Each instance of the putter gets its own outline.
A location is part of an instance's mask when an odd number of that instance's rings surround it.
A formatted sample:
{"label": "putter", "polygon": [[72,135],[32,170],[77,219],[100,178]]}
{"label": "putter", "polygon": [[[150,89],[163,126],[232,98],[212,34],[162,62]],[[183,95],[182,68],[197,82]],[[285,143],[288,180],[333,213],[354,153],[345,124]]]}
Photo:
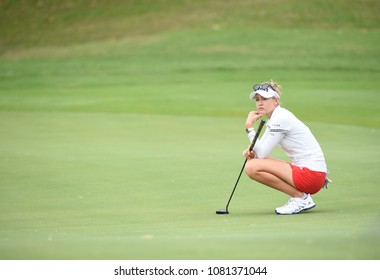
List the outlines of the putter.
{"label": "putter", "polygon": [[[239,175],[236,182],[232,192],[228,201],[225,209],[220,209],[216,210],[216,214],[229,214],[228,208],[235,191],[241,176],[247,161],[247,159],[246,158],[242,167]],[[261,120],[259,125],[258,130],[249,148],[249,151],[252,151],[260,133],[265,123],[265,121],[263,120]]]}

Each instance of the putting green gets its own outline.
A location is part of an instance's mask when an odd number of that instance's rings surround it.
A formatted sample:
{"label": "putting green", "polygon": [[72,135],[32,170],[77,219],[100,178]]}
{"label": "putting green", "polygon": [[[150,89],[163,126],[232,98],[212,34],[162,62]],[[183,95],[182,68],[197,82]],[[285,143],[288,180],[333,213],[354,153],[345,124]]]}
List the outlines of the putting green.
{"label": "putting green", "polygon": [[[380,65],[379,6],[376,1],[335,1],[327,4],[317,1],[275,0],[263,6],[261,1],[160,1],[148,6],[145,1],[120,1],[117,6],[111,1],[79,1],[72,3],[9,1],[0,4],[0,259],[380,259],[379,157],[380,113],[379,77]],[[230,206],[230,215],[216,215],[214,210],[225,207],[244,160],[240,153],[248,146],[244,125],[246,114],[255,107],[247,98],[253,84],[272,79],[283,85],[282,106],[292,111],[310,127],[323,148],[333,184],[313,197],[318,207],[300,215],[276,216],[273,210],[287,201],[287,197],[250,180],[243,174]],[[288,160],[280,150],[275,149],[273,156]]]}
{"label": "putting green", "polygon": [[[316,208],[303,214],[287,217],[274,215],[273,209],[286,202],[286,197],[249,180],[243,175],[230,207],[230,215],[221,216],[215,215],[215,210],[225,205],[243,161],[239,151],[247,144],[244,133],[238,129],[241,120],[237,118],[151,116],[141,115],[58,113],[1,113],[2,154],[1,239],[2,259],[38,258],[81,259],[231,259],[370,259],[378,257],[378,249],[379,214],[377,202],[371,198],[378,196],[376,167],[378,163],[376,144],[379,130],[338,125],[311,123],[326,151],[333,183],[329,190],[323,190],[315,196]],[[364,139],[348,138],[350,134],[367,135]],[[360,143],[364,147],[359,150],[350,149]],[[289,250],[299,244],[305,250]],[[143,124],[149,124],[148,134]],[[361,166],[360,176],[355,166]],[[355,158],[355,164],[351,164],[351,157]]]}

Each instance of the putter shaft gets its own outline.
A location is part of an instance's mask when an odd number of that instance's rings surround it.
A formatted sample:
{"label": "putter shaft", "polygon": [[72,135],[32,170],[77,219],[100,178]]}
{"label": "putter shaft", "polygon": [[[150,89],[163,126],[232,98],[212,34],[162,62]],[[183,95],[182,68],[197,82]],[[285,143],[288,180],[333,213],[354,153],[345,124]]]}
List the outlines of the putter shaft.
{"label": "putter shaft", "polygon": [[[247,161],[247,159],[245,159],[245,160],[242,167],[236,182],[232,192],[226,205],[225,211],[227,215],[229,213],[228,208],[235,191],[241,176]],[[260,133],[265,123],[265,121],[263,120],[261,120],[259,125],[258,130],[249,148],[250,151],[252,151]],[[218,211],[217,210],[217,214],[220,214],[222,213],[218,213]]]}

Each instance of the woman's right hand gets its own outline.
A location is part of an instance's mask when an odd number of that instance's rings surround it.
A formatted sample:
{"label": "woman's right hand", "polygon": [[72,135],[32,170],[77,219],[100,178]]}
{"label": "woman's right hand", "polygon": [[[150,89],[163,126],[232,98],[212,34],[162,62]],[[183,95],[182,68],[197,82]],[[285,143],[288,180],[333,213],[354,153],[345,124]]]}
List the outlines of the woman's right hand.
{"label": "woman's right hand", "polygon": [[248,115],[246,121],[246,128],[248,128],[252,127],[252,124],[262,117],[263,114],[258,112],[259,111],[250,111]]}

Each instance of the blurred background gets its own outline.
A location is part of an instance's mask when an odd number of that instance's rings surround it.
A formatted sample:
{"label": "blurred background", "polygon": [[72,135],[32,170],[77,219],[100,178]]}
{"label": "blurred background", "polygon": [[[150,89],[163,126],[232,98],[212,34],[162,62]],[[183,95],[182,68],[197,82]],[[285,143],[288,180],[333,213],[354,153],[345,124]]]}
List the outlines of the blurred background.
{"label": "blurred background", "polygon": [[[88,0],[66,1],[42,0],[0,0],[0,259],[219,259],[366,259],[379,257],[379,190],[380,82],[380,2],[373,0],[302,1],[298,0],[239,0],[233,1],[201,0],[123,0]],[[315,199],[318,206],[313,213],[279,220],[272,210],[285,202],[287,198],[242,177],[231,207],[235,213],[227,217],[215,217],[215,210],[224,206],[242,163],[241,152],[248,144],[244,127],[246,115],[255,105],[247,99],[253,84],[273,79],[283,86],[282,106],[292,111],[311,128],[324,150],[333,184],[330,189],[317,194]],[[293,242],[302,244],[309,249],[293,252]],[[287,160],[282,151],[276,150],[274,156]]]}

